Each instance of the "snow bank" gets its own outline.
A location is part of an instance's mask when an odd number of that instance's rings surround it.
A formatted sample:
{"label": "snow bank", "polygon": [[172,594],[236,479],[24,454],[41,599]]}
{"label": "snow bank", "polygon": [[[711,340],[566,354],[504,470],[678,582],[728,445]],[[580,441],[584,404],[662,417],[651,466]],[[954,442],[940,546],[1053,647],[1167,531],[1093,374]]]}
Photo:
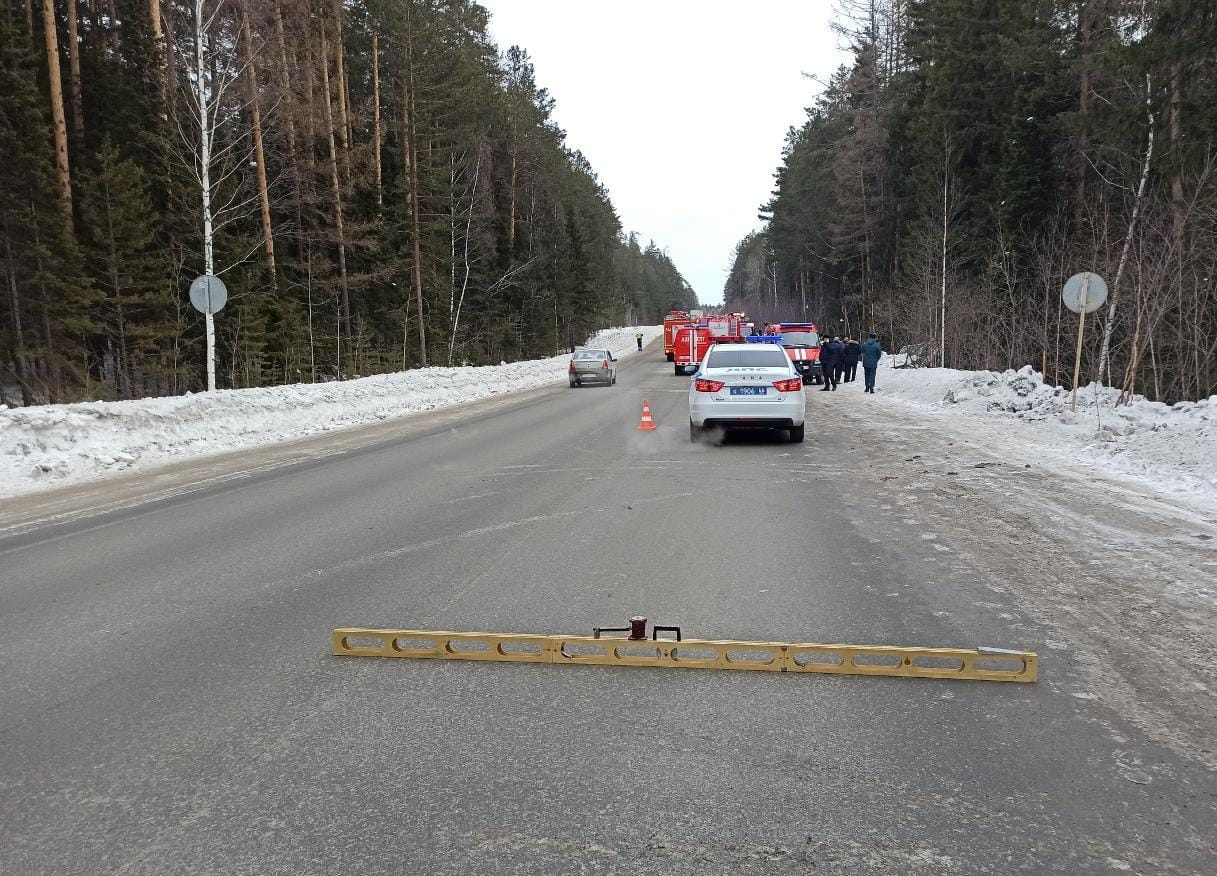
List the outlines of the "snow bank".
{"label": "snow bank", "polygon": [[[488,367],[435,367],[345,381],[233,390],[175,397],[6,409],[0,408],[0,496],[13,496],[51,487],[97,479],[112,473],[143,469],[184,457],[214,454],[402,416],[565,380],[568,355]],[[662,335],[662,325],[607,329],[590,338],[587,345],[612,349],[619,358],[636,352],[635,333],[642,331],[646,343]]]}
{"label": "snow bank", "polygon": [[1041,375],[1030,367],[1002,372],[898,368],[899,356],[884,358],[877,385],[881,394],[915,405],[935,408],[953,419],[965,419],[964,428],[986,425],[1002,427],[1002,436],[1034,455],[1048,454],[1130,475],[1165,489],[1217,502],[1217,396],[1204,400],[1167,405],[1135,395],[1130,405],[1115,406],[1120,391],[1096,383],[1079,390],[1077,413],[1070,411],[1070,390],[1044,384]]}

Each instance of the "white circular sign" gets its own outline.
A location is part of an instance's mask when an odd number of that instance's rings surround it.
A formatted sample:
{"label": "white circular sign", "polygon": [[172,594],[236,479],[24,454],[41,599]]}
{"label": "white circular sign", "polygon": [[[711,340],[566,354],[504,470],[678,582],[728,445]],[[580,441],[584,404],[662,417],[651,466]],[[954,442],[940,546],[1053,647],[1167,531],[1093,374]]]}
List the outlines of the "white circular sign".
{"label": "white circular sign", "polygon": [[1080,314],[1084,312],[1089,314],[1099,309],[1107,301],[1108,291],[1106,283],[1099,275],[1091,272],[1084,272],[1073,275],[1065,284],[1062,293],[1062,301],[1070,311]]}
{"label": "white circular sign", "polygon": [[225,306],[227,299],[227,290],[225,285],[219,278],[212,275],[201,275],[191,283],[189,294],[192,305],[201,312],[207,314],[214,314],[218,312]]}

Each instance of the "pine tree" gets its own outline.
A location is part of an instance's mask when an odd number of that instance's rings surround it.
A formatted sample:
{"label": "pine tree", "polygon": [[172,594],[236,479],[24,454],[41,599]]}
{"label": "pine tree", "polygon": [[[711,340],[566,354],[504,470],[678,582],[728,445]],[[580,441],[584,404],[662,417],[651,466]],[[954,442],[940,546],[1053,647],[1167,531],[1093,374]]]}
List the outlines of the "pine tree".
{"label": "pine tree", "polygon": [[121,158],[116,147],[107,140],[93,162],[93,169],[81,178],[81,214],[91,234],[86,249],[97,287],[103,296],[101,325],[104,330],[102,375],[120,398],[139,397],[160,387],[161,370],[159,341],[169,316],[165,294],[166,265],[158,246],[152,203],[144,173],[134,161]]}

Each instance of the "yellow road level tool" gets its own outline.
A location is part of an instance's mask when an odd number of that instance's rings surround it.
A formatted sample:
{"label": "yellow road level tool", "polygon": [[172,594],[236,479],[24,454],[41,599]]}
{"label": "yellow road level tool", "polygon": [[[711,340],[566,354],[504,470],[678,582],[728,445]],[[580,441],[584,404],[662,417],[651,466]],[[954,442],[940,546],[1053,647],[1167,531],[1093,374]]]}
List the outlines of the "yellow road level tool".
{"label": "yellow road level tool", "polygon": [[[339,628],[332,632],[332,653],[337,656],[354,656],[538,663],[558,665],[609,665],[642,667],[740,670],[1020,682],[1037,681],[1037,653],[995,648],[967,649],[681,639],[678,627],[658,627],[652,640],[638,634],[638,620],[645,631],[645,619],[633,618],[631,628],[611,628],[615,632],[633,631],[631,637],[601,638],[610,629],[595,629],[593,636],[538,635],[391,629]],[[659,630],[675,631],[677,638],[658,638]]]}

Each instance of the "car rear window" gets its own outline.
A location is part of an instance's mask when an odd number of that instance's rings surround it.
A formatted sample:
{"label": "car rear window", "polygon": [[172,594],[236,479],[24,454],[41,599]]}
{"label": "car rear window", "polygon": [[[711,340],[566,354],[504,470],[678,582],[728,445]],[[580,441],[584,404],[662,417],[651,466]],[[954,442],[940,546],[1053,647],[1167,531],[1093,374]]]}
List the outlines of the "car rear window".
{"label": "car rear window", "polygon": [[604,351],[590,350],[581,350],[575,352],[575,360],[602,360],[607,358]]}
{"label": "car rear window", "polygon": [[711,368],[742,367],[784,367],[789,365],[789,361],[785,353],[780,350],[772,349],[754,349],[724,350],[717,350],[711,353],[706,362],[706,367]]}

